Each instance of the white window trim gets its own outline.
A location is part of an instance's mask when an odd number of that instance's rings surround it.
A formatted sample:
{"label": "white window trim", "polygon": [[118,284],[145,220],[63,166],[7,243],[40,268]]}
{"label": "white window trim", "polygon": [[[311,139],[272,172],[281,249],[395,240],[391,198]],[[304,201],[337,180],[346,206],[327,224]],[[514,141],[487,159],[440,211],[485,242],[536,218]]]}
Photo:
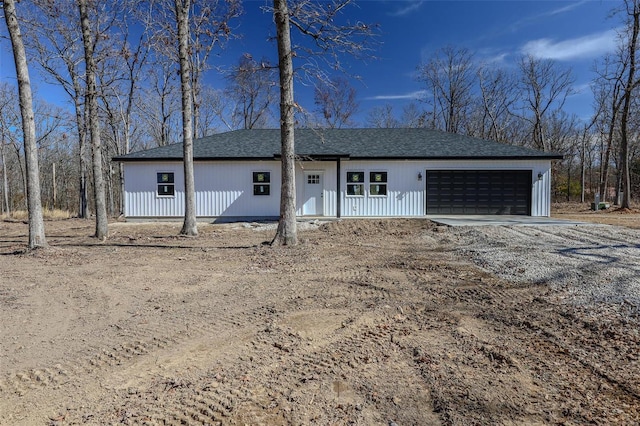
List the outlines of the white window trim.
{"label": "white window trim", "polygon": [[[162,171],[156,171],[156,183],[155,192],[156,198],[168,199],[177,197],[176,196],[176,182],[175,184],[176,176],[176,172],[174,171],[160,170]],[[158,182],[157,183],[158,178],[158,174],[170,174],[168,173],[173,174],[174,179],[174,181],[175,182],[166,184],[167,185],[172,185],[174,189],[173,194],[174,195],[164,195],[159,193],[158,190],[158,186],[162,185],[162,183]]]}
{"label": "white window trim", "polygon": [[[366,171],[363,169],[355,169],[353,170],[347,170],[345,173],[345,196],[349,198],[364,198],[366,195]],[[348,173],[363,173],[364,181],[356,183],[348,181]],[[363,190],[361,195],[353,194],[348,194],[348,189],[349,185],[361,185]]]}
{"label": "white window trim", "polygon": [[[250,179],[251,183],[251,195],[254,197],[262,197],[266,198],[272,196],[272,186],[271,177],[274,171],[270,170],[266,170],[262,169],[263,170],[252,170]],[[253,177],[254,173],[269,173],[269,182],[265,183],[260,183],[254,182]],[[269,194],[255,194],[255,186],[257,185],[269,186]]]}
{"label": "white window trim", "polygon": [[[378,169],[368,170],[368,183],[367,192],[370,197],[377,198],[384,198],[388,197],[389,192],[389,188],[388,183],[389,174],[388,170]],[[379,183],[371,182],[371,173],[386,173],[387,175],[387,181]],[[376,184],[381,185],[385,185],[386,187],[386,194],[383,195],[371,194],[371,185],[375,185]]]}

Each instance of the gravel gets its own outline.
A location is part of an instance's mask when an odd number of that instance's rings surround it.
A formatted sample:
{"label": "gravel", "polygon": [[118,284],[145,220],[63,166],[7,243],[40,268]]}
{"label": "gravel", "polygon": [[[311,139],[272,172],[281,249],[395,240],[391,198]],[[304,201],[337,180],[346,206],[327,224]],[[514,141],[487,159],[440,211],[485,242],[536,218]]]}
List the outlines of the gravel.
{"label": "gravel", "polygon": [[628,316],[637,317],[640,313],[640,230],[604,225],[579,225],[570,227],[562,226],[494,226],[450,228],[450,233],[457,241],[458,253],[470,259],[478,266],[511,282],[544,284],[559,292],[566,303],[588,307],[615,305]]}

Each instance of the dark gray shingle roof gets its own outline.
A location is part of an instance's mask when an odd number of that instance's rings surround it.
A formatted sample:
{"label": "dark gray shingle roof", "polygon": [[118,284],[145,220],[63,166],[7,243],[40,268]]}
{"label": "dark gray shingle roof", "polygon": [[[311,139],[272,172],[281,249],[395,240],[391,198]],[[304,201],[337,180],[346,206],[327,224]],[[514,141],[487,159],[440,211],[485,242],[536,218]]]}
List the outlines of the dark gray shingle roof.
{"label": "dark gray shingle roof", "polygon": [[[542,152],[528,148],[515,146],[436,130],[395,128],[389,129],[374,129],[296,129],[295,134],[296,154],[303,157],[324,158],[379,159],[550,159],[562,159],[559,154]],[[280,129],[253,129],[251,130],[240,130],[217,134],[194,141],[194,160],[233,160],[272,159],[280,155]],[[116,161],[173,161],[182,159],[182,143],[166,146],[133,153],[115,158]]]}

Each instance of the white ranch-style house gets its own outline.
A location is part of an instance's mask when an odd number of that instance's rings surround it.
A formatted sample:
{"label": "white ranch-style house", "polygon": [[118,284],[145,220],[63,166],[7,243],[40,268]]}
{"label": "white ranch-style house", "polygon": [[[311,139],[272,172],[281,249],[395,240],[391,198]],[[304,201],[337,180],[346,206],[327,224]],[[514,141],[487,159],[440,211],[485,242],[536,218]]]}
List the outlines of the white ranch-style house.
{"label": "white ranch-style house", "polygon": [[[295,131],[297,215],[301,217],[418,217],[430,215],[472,215],[476,214],[550,216],[551,161],[563,158],[556,154],[433,130],[392,128],[388,129],[300,129]],[[238,220],[277,219],[279,215],[281,170],[280,165],[280,129],[253,129],[227,132],[199,139],[194,142],[194,163],[197,216],[201,219]],[[181,143],[116,157],[124,164],[125,216],[129,218],[178,218],[184,216],[184,186]]]}

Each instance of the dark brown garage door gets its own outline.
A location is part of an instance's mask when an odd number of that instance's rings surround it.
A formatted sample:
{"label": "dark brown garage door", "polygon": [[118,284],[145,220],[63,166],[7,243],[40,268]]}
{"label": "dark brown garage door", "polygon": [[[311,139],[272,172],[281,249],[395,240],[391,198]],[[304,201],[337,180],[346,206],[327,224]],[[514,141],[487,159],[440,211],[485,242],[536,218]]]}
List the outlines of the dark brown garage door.
{"label": "dark brown garage door", "polygon": [[513,170],[426,170],[427,202],[426,208],[427,214],[465,214],[514,215],[530,215],[531,207],[531,171]]}

